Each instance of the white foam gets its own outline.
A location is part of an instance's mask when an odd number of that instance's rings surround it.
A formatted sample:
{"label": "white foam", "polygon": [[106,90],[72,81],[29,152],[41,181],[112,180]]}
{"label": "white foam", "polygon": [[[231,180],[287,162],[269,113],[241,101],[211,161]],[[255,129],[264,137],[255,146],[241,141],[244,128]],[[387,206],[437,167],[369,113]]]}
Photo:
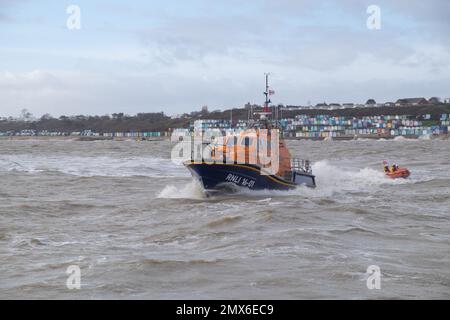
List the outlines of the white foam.
{"label": "white foam", "polygon": [[192,180],[191,182],[183,186],[179,187],[171,185],[167,186],[158,194],[157,198],[172,199],[195,199],[199,200],[206,199],[206,196],[203,191],[201,184],[196,180]]}
{"label": "white foam", "polygon": [[313,171],[316,176],[317,183],[330,184],[338,185],[340,187],[351,187],[349,188],[359,187],[367,185],[379,185],[393,180],[386,179],[386,177],[382,171],[367,167],[363,168],[348,168],[343,166],[341,167],[335,165],[331,165],[328,161],[324,160],[313,164]]}
{"label": "white foam", "polygon": [[302,196],[310,198],[325,197],[331,197],[337,194],[346,194],[350,192],[370,192],[388,185],[394,185],[415,182],[410,179],[389,179],[382,171],[367,167],[363,168],[350,168],[331,164],[326,160],[313,163],[313,173],[315,174],[317,187],[313,189],[304,186],[300,186],[295,189],[287,191],[269,190],[260,190],[256,191],[247,189],[240,189],[239,193],[251,196],[255,196],[259,197],[264,196]]}
{"label": "white foam", "polygon": [[409,142],[426,141],[432,140],[432,139],[431,135],[422,135],[415,138],[407,138],[403,136],[398,136],[393,139],[393,141],[400,142]]}
{"label": "white foam", "polygon": [[428,140],[426,141],[431,140],[431,135],[422,135],[421,137],[420,135],[418,139],[421,140]]}
{"label": "white foam", "polygon": [[316,181],[319,186],[324,186],[332,189],[348,191],[362,191],[386,185],[410,183],[412,180],[402,179],[391,179],[387,177],[381,169],[377,170],[373,168],[366,167],[362,168],[347,168],[331,165],[327,160],[317,162],[313,166],[313,170],[316,176]]}
{"label": "white foam", "polygon": [[176,177],[183,176],[188,177],[189,175],[183,166],[173,164],[169,159],[150,157],[97,157],[41,156],[23,154],[21,155],[8,155],[0,156],[0,171],[16,171],[34,173],[48,171],[54,171],[77,176],[88,177],[98,176],[117,177],[145,176],[148,177]]}

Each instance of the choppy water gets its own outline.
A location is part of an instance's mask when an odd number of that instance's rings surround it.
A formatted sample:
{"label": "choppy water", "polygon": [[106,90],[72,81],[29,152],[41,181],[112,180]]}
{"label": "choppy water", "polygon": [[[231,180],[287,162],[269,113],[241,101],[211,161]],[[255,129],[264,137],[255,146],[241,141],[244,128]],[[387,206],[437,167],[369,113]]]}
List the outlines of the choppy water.
{"label": "choppy water", "polygon": [[[83,298],[144,299],[250,298],[303,299],[334,298],[355,299],[378,298],[450,298],[450,141],[422,141],[418,140],[327,142],[288,142],[295,154],[313,159],[318,186],[315,190],[303,188],[287,192],[244,192],[234,195],[205,198],[184,168],[169,161],[170,142],[142,142],[2,141],[0,146],[0,298],[12,299],[23,298],[78,299]],[[388,180],[380,172],[380,161],[393,159],[414,172],[409,180]],[[369,265],[378,265],[381,270],[381,290],[368,290],[366,284],[366,270]],[[79,265],[81,269],[81,290],[68,290],[66,270],[69,265]]]}

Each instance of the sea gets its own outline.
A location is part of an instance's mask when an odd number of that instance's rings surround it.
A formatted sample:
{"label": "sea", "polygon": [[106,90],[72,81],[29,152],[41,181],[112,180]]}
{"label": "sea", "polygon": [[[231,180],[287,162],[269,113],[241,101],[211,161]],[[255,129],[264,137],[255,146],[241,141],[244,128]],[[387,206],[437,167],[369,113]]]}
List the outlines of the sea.
{"label": "sea", "polygon": [[[0,299],[450,299],[450,140],[398,138],[393,140],[317,141],[287,141],[292,154],[312,161],[317,183],[317,189],[301,187],[291,191],[250,191],[245,189],[207,197],[182,164],[170,160],[173,143],[166,141],[118,141],[0,140]],[[381,166],[383,159],[412,171],[411,178],[392,180],[384,176]]]}

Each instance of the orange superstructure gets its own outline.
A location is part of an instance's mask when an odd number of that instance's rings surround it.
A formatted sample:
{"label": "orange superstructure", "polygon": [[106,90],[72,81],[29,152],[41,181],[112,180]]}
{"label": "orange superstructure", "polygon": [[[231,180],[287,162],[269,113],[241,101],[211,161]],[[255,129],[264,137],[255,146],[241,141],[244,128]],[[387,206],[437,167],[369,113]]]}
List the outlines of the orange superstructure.
{"label": "orange superstructure", "polygon": [[[247,130],[242,132],[238,135],[230,136],[225,137],[222,144],[212,144],[211,157],[212,161],[218,161],[239,163],[246,164],[254,164],[262,167],[262,168],[275,165],[272,161],[277,161],[277,169],[276,176],[285,177],[292,173],[291,162],[291,155],[283,139],[274,139],[278,144],[278,150],[272,150],[271,130],[261,133],[259,129],[254,130]],[[271,163],[263,160],[263,156],[271,160]],[[278,130],[273,130],[278,135]]]}

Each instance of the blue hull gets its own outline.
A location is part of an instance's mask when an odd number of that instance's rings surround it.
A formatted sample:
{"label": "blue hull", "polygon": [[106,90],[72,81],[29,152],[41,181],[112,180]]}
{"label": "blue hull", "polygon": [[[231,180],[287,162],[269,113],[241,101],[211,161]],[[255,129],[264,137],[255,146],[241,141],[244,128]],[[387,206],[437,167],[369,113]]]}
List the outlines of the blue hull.
{"label": "blue hull", "polygon": [[210,164],[193,162],[187,161],[185,165],[194,177],[198,179],[206,190],[217,190],[226,188],[230,186],[235,186],[242,187],[254,190],[261,190],[265,189],[274,190],[288,190],[296,188],[299,185],[305,185],[309,187],[315,187],[315,179],[314,175],[294,173],[294,182],[283,179],[275,175],[262,175],[259,166],[248,164],[236,164],[216,163]]}

